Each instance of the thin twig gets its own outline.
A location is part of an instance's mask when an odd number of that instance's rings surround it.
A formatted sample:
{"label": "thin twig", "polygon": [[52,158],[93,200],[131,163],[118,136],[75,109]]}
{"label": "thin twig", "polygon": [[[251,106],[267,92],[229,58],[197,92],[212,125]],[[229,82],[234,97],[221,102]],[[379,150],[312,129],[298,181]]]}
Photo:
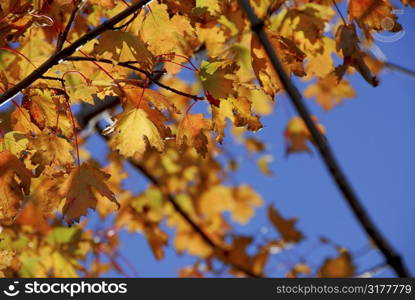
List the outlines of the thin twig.
{"label": "thin twig", "polygon": [[247,0],[239,0],[241,6],[245,12],[251,23],[251,28],[257,36],[281,81],[285,90],[290,98],[297,111],[307,126],[325,164],[337,186],[354,213],[356,217],[374,243],[384,256],[387,262],[394,270],[399,277],[411,277],[401,258],[391,245],[375,225],[361,203],[359,199],[337,161],[331,149],[325,136],[319,131],[310,114],[304,102],[302,95],[286,73],[264,29],[264,22],[258,18]]}
{"label": "thin twig", "polygon": [[336,0],[332,0],[333,3],[336,9],[342,20],[344,24],[344,25],[348,25],[348,24],[341,11],[337,4]]}
{"label": "thin twig", "polygon": [[64,79],[58,77],[46,76],[41,76],[40,79],[51,80],[55,81],[64,82]]}
{"label": "thin twig", "polygon": [[56,53],[62,50],[64,44],[68,36],[70,30],[77,14],[82,5],[83,1],[84,0],[77,0],[75,3],[75,7],[72,12],[69,19],[67,24],[63,32],[63,33],[60,34],[57,43],[55,53]]}
{"label": "thin twig", "polygon": [[138,15],[138,11],[136,11],[132,17],[131,15],[131,17],[125,24],[118,26],[114,26],[113,25],[112,30],[117,31],[121,30],[125,28],[131,24],[136,18]]}
{"label": "thin twig", "polygon": [[408,76],[415,78],[415,71],[397,64],[391,62],[385,61],[380,60],[381,64],[382,62],[384,66],[389,69],[392,70],[398,71]]}
{"label": "thin twig", "polygon": [[[170,91],[179,95],[198,101],[204,100],[206,98],[186,93],[178,90],[166,85],[155,79],[153,73],[142,69],[132,65],[133,62],[129,61],[127,62],[117,62],[116,66],[121,66],[135,71],[140,73],[146,76],[149,80],[157,85],[162,88]],[[103,63],[110,64],[114,64],[114,62],[110,60],[106,59],[99,59],[91,57],[84,57],[73,56],[65,58],[65,61],[90,61]]]}

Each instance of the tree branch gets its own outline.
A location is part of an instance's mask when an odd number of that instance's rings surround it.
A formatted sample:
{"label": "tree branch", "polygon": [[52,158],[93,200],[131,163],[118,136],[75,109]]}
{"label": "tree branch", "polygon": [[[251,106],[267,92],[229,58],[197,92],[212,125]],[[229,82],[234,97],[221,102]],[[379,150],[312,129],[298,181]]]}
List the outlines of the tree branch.
{"label": "tree branch", "polygon": [[379,60],[387,68],[391,70],[397,71],[402,73],[410,77],[411,77],[415,78],[415,71],[408,68],[391,62]]}
{"label": "tree branch", "polygon": [[46,61],[20,82],[0,95],[0,105],[11,100],[11,99],[38,79],[53,66],[59,64],[63,60],[74,53],[88,42],[101,34],[129,16],[151,1],[152,0],[139,0],[118,14],[104,22],[93,30],[84,35],[67,47],[54,54]]}
{"label": "tree branch", "polygon": [[[205,98],[183,92],[166,85],[160,82],[156,79],[152,73],[137,67],[133,66],[132,64],[137,62],[129,61],[127,62],[117,62],[116,66],[121,66],[135,71],[140,73],[144,75],[152,82],[162,88],[170,91],[179,95],[198,101],[204,100]],[[110,64],[114,64],[114,62],[110,60],[106,59],[100,59],[92,57],[85,57],[71,56],[73,57],[68,57],[63,60],[68,61],[90,61],[103,63]]]}
{"label": "tree branch", "polygon": [[251,28],[262,45],[268,56],[285,89],[297,111],[307,126],[324,162],[334,181],[365,231],[385,257],[386,261],[394,270],[399,277],[411,277],[401,258],[382,234],[368,215],[336,159],[324,135],[322,135],[314,123],[301,95],[297,88],[286,73],[266,34],[263,21],[258,18],[247,0],[239,0],[240,4],[251,23]]}

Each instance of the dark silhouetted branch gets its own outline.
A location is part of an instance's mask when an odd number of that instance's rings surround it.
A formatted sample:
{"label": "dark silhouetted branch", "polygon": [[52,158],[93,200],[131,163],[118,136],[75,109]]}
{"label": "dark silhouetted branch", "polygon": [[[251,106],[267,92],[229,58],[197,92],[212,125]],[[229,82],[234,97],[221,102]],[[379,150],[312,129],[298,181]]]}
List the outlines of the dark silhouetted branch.
{"label": "dark silhouetted branch", "polygon": [[77,0],[74,8],[71,14],[67,24],[64,30],[59,36],[57,42],[55,53],[56,53],[62,50],[64,44],[68,36],[70,30],[77,14],[83,3],[83,0]]}
{"label": "dark silhouetted branch", "polygon": [[250,5],[248,0],[239,0],[241,6],[245,12],[251,23],[251,29],[257,36],[281,81],[284,88],[296,109],[298,113],[305,123],[311,135],[330,174],[360,223],[377,248],[381,251],[385,258],[388,265],[392,267],[398,276],[403,277],[411,277],[399,254],[393,248],[375,225],[361,203],[359,199],[337,161],[331,149],[325,136],[317,128],[304,102],[302,95],[286,73],[264,29],[264,22],[257,17]]}

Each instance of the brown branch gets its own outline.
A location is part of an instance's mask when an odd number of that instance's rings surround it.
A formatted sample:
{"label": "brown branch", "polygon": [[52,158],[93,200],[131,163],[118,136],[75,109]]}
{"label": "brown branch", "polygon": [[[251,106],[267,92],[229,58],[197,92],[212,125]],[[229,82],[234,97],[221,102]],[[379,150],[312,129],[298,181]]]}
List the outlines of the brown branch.
{"label": "brown branch", "polygon": [[327,168],[338,187],[357,219],[371,239],[384,256],[387,262],[394,270],[399,277],[410,277],[409,271],[403,263],[401,258],[388,241],[382,234],[376,226],[364,208],[340,166],[335,157],[333,152],[330,147],[326,138],[317,128],[304,102],[302,95],[286,73],[283,66],[274,50],[264,29],[264,23],[258,18],[247,0],[239,0],[240,4],[251,23],[251,29],[257,36],[281,81],[284,88],[291,100],[297,111],[305,123]]}
{"label": "brown branch", "polygon": [[336,0],[332,0],[333,3],[337,11],[341,18],[344,25],[348,25],[348,23],[342,13],[340,9],[337,4]]}
{"label": "brown branch", "polygon": [[116,15],[81,37],[70,45],[62,50],[54,54],[45,62],[17,84],[0,95],[0,105],[8,101],[41,77],[46,72],[55,65],[59,64],[63,60],[71,55],[88,42],[111,28],[124,19],[133,14],[143,6],[150,2],[152,0],[139,0]]}
{"label": "brown branch", "polygon": [[72,12],[69,19],[67,24],[63,32],[59,35],[56,47],[55,53],[56,53],[62,50],[64,44],[67,38],[72,25],[77,14],[82,5],[83,1],[84,0],[78,0],[76,1],[75,2],[75,7]]}
{"label": "brown branch", "polygon": [[[131,64],[138,62],[130,61],[127,62],[117,62],[116,65],[121,66],[140,73],[144,75],[152,82],[162,88],[170,91],[179,95],[198,101],[204,100],[206,98],[186,93],[173,88],[162,83],[153,76],[155,75],[150,72],[137,67]],[[103,63],[110,64],[114,64],[114,62],[110,60],[106,59],[100,59],[92,57],[84,57],[73,56],[65,58],[65,61],[90,61]]]}
{"label": "brown branch", "polygon": [[413,77],[415,78],[415,71],[408,68],[391,62],[379,60],[387,68],[391,70],[398,71],[408,76]]}
{"label": "brown branch", "polygon": [[116,30],[121,30],[127,27],[135,20],[138,15],[138,12],[135,12],[133,16],[124,24],[119,26],[114,27],[113,25],[112,30],[118,31]]}

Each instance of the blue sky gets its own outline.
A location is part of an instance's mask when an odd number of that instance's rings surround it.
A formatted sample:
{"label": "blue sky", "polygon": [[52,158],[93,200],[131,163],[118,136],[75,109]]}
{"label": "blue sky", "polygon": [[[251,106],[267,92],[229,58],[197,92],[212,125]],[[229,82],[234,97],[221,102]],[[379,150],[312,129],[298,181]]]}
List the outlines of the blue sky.
{"label": "blue sky", "polygon": [[[308,106],[327,128],[327,136],[341,164],[369,213],[384,234],[402,255],[411,272],[415,275],[415,217],[415,184],[415,137],[413,131],[415,124],[413,113],[415,109],[415,79],[396,72],[386,71],[381,75],[381,85],[377,88],[372,88],[359,76],[352,76],[351,80],[359,95],[353,100],[346,100],[344,104],[328,112],[324,111],[311,100],[307,100]],[[254,161],[246,160],[234,178],[238,183],[250,183],[265,199],[266,205],[257,211],[256,216],[248,226],[237,226],[236,231],[248,234],[257,233],[266,228],[272,230],[266,220],[266,206],[273,203],[285,217],[298,217],[298,228],[303,231],[307,238],[300,246],[284,253],[276,254],[272,259],[273,264],[267,270],[272,276],[282,276],[288,267],[302,256],[313,267],[318,267],[323,259],[336,254],[332,247],[315,247],[320,236],[328,237],[332,242],[349,249],[355,255],[359,273],[384,262],[382,256],[374,250],[366,252],[369,243],[366,236],[333,183],[316,151],[313,155],[303,154],[286,157],[283,136],[283,131],[290,116],[284,106],[290,106],[289,99],[280,96],[275,113],[263,119],[264,129],[257,135],[268,143],[268,152],[276,158],[270,167],[276,176],[270,177],[260,175]],[[133,262],[140,276],[155,277],[175,277],[180,268],[197,260],[193,257],[177,255],[171,247],[167,249],[165,259],[159,262],[155,260],[143,236],[122,234],[122,253],[129,261]],[[415,70],[414,50],[415,30],[415,11],[404,10],[399,20],[407,30],[402,38],[392,43],[376,42],[379,48],[389,61]],[[127,187],[133,187],[140,178],[133,177],[125,183]],[[232,147],[233,155],[243,157],[243,151],[237,147]],[[393,272],[387,268],[376,276],[393,276]],[[94,138],[90,145],[96,149],[102,147],[94,143],[101,143]],[[226,140],[225,145],[232,145],[231,141]],[[301,88],[306,85],[298,81]],[[108,276],[118,276],[114,272]],[[253,172],[259,175],[252,177]]]}

